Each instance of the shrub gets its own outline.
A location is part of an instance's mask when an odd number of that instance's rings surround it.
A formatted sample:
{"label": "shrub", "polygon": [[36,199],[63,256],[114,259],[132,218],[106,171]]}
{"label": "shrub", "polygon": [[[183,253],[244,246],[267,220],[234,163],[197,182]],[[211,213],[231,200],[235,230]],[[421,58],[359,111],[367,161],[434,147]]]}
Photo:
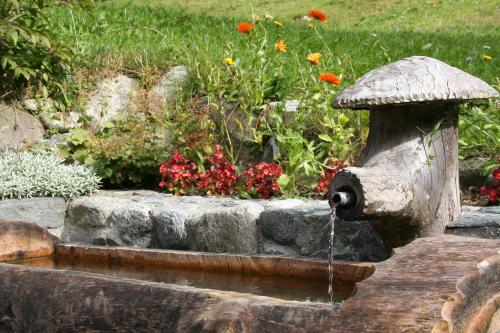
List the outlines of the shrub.
{"label": "shrub", "polygon": [[72,54],[71,49],[59,41],[51,31],[50,21],[43,11],[48,7],[67,6],[90,4],[92,0],[40,0],[36,1],[22,0],[1,0],[0,5],[0,66],[2,74],[0,81],[0,96],[5,96],[14,92],[18,92],[29,85],[40,91],[46,99],[50,96],[63,97],[61,106],[68,102],[64,87],[67,77],[70,73],[70,62]]}
{"label": "shrub", "polygon": [[123,119],[110,123],[96,133],[89,129],[78,128],[70,130],[70,135],[64,138],[67,145],[61,145],[59,149],[63,157],[71,160],[75,160],[96,170],[97,174],[103,178],[104,187],[122,187],[155,186],[158,178],[158,165],[168,157],[168,148],[165,142],[165,135],[160,123],[146,119],[141,119],[141,115],[128,115]]}
{"label": "shrub", "polygon": [[89,194],[98,189],[100,178],[96,176],[92,170],[83,166],[75,165],[64,165],[61,160],[47,154],[36,154],[28,152],[15,153],[11,151],[7,151],[0,155],[0,198],[18,198],[40,196],[61,196],[65,198],[71,198],[80,195]]}
{"label": "shrub", "polygon": [[280,188],[277,182],[283,171],[279,165],[272,163],[261,162],[254,166],[253,163],[249,163],[247,170],[243,171],[246,179],[246,183],[245,190],[250,192],[251,196],[261,197],[265,199],[269,198],[274,195],[276,195],[280,192]]}

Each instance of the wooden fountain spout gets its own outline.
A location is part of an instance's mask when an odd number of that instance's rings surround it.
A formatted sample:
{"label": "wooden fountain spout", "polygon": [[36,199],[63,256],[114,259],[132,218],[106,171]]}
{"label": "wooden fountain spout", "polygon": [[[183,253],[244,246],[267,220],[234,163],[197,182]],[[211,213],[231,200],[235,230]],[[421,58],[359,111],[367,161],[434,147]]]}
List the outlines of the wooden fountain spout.
{"label": "wooden fountain spout", "polygon": [[498,92],[483,81],[460,70],[435,59],[421,56],[415,56],[389,64],[365,74],[351,87],[340,93],[333,101],[334,108],[370,109],[370,126],[366,149],[359,167],[350,167],[338,173],[330,185],[330,201],[339,192],[348,193],[353,199],[349,204],[338,206],[337,215],[347,220],[362,217],[370,220],[383,237],[390,240],[390,246],[401,246],[418,236],[424,236],[434,233],[442,233],[447,224],[455,219],[460,213],[460,195],[458,179],[458,127],[459,105],[467,100],[498,97]]}

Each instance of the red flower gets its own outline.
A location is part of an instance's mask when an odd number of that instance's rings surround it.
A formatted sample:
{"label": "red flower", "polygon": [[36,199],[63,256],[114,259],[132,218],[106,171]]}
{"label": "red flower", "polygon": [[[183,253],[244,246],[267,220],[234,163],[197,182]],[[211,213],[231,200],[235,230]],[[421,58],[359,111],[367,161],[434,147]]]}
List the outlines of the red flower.
{"label": "red flower", "polygon": [[323,12],[317,9],[313,9],[308,12],[308,16],[312,17],[313,18],[322,22],[326,22],[327,20],[327,15]]}
{"label": "red flower", "polygon": [[488,200],[488,202],[493,204],[497,203],[497,202],[500,197],[500,168],[496,168],[492,173],[492,177],[487,179],[486,185],[481,187],[480,194],[484,196],[487,196]]}
{"label": "red flower", "polygon": [[216,145],[214,155],[208,159],[210,164],[209,168],[204,172],[197,174],[199,181],[197,184],[198,189],[202,191],[204,194],[213,195],[230,195],[234,193],[238,182],[240,178],[237,172],[236,167],[233,163],[228,162],[220,149],[220,145]]}
{"label": "red flower", "polygon": [[168,161],[160,165],[159,171],[162,176],[162,180],[159,184],[159,188],[166,188],[167,191],[177,195],[188,194],[194,186],[196,179],[196,175],[194,171],[196,170],[196,165],[183,156],[180,152],[176,151]]}
{"label": "red flower", "polygon": [[320,80],[334,85],[336,86],[340,85],[341,81],[339,77],[334,74],[327,72],[320,74]]}
{"label": "red flower", "polygon": [[328,189],[329,185],[336,174],[342,169],[349,166],[341,160],[337,160],[331,159],[326,163],[326,166],[322,172],[321,172],[319,181],[316,190],[319,193],[327,194],[326,193]]}
{"label": "red flower", "polygon": [[255,167],[253,163],[248,163],[248,169],[243,171],[246,179],[246,184],[245,191],[257,192],[257,196],[267,199],[268,198],[279,193],[280,191],[279,185],[277,184],[277,180],[282,173],[282,169],[278,164],[273,163],[260,162]]}
{"label": "red flower", "polygon": [[241,33],[249,33],[254,27],[254,25],[252,23],[248,22],[242,22],[237,25],[237,30]]}

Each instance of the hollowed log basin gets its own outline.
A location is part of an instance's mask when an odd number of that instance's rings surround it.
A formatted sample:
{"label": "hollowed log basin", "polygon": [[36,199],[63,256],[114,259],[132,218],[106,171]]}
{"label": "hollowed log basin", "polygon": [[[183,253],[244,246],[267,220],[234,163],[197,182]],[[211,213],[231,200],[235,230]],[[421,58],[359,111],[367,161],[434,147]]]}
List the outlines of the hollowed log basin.
{"label": "hollowed log basin", "polygon": [[[251,256],[115,247],[102,247],[60,243],[34,224],[0,222],[0,283],[0,332],[422,332],[432,330],[433,325],[441,319],[440,310],[449,295],[453,293],[457,281],[477,262],[486,256],[495,254],[500,245],[500,240],[484,240],[447,235],[419,239],[397,250],[389,260],[376,264],[364,263],[335,262],[333,268],[337,292],[343,291],[345,298],[355,291],[353,296],[333,305],[314,295],[318,284],[327,293],[328,263],[324,260],[270,256]],[[169,275],[176,275],[175,279],[169,281]]]}

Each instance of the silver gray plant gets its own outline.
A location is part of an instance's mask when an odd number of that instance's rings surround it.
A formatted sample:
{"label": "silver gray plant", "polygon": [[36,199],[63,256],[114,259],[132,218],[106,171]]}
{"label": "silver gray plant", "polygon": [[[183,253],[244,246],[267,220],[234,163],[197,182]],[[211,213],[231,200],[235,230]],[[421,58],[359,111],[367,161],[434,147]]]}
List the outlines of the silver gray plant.
{"label": "silver gray plant", "polygon": [[101,179],[89,168],[79,165],[70,165],[64,164],[62,160],[46,153],[18,152],[6,151],[0,154],[0,199],[45,196],[60,196],[66,198],[72,198],[79,195],[89,194],[98,189]]}

